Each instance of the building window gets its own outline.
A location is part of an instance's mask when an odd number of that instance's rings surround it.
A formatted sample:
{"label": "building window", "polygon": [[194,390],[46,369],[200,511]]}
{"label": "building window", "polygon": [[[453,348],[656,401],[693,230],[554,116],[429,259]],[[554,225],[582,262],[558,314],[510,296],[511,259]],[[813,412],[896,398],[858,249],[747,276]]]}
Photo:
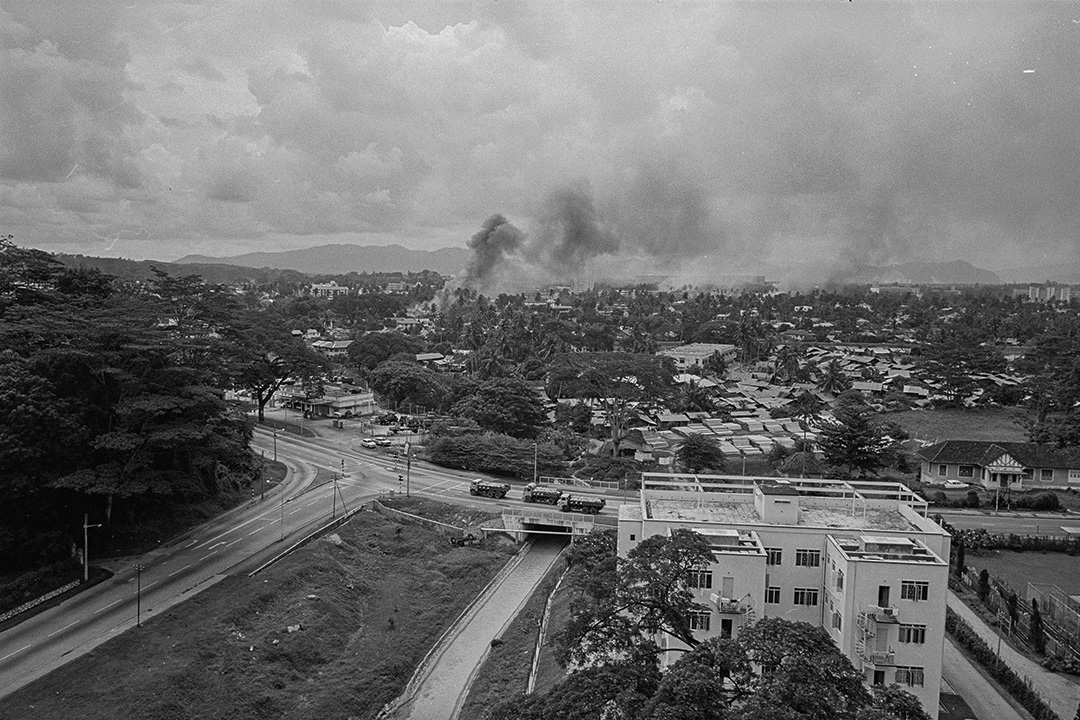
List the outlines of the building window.
{"label": "building window", "polygon": [[821,552],[818,550],[802,549],[797,549],[796,554],[795,565],[805,567],[819,567],[821,562]]}
{"label": "building window", "polygon": [[842,591],[844,587],[844,574],[843,570],[836,570],[836,579],[835,586],[837,591]]}
{"label": "building window", "polygon": [[960,465],[958,468],[958,477],[963,478],[974,478],[974,466],[968,465]]}
{"label": "building window", "polygon": [[834,611],[832,617],[832,627],[837,630],[842,632],[842,618],[839,612]]}
{"label": "building window", "polygon": [[922,687],[924,684],[924,668],[920,667],[905,667],[901,666],[896,669],[895,683],[912,687]]}
{"label": "building window", "polygon": [[630,541],[632,542],[636,541],[636,535],[634,534],[630,534]]}
{"label": "building window", "polygon": [[691,588],[712,588],[712,573],[709,571],[703,571],[693,570],[689,572],[688,583]]}
{"label": "building window", "polygon": [[818,606],[818,589],[814,588],[794,588],[793,601],[795,605],[810,606]]}
{"label": "building window", "polygon": [[923,601],[928,600],[928,582],[914,581],[901,581],[901,600]]}
{"label": "building window", "polygon": [[1045,468],[1040,470],[1041,480],[1044,482],[1053,482],[1053,469]]}
{"label": "building window", "polygon": [[781,588],[778,586],[770,586],[767,587],[765,599],[766,604],[780,604],[781,600]]}
{"label": "building window", "polygon": [[942,477],[947,475],[947,464],[940,464],[938,468],[938,475]]}
{"label": "building window", "polygon": [[773,565],[777,566],[781,565],[782,559],[782,548],[765,548],[767,559],[767,565]]}
{"label": "building window", "polygon": [[925,644],[926,634],[926,625],[913,625],[901,624],[899,627],[899,633],[898,638],[900,643],[921,644]]}
{"label": "building window", "polygon": [[707,612],[694,612],[689,615],[689,625],[691,630],[709,631],[710,627],[711,614]]}

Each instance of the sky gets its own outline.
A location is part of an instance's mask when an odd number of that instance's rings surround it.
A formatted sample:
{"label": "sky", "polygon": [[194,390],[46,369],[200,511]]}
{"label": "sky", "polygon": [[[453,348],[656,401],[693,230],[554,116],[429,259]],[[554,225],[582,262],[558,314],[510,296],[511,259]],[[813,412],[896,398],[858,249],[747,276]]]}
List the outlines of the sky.
{"label": "sky", "polygon": [[170,260],[191,252],[219,256],[341,243],[433,248],[466,245],[498,213],[524,237],[522,247],[570,267],[593,254],[618,254],[710,268],[753,269],[764,263],[821,262],[884,264],[909,260],[965,260],[992,269],[1080,259],[1080,2],[1016,1],[614,2],[432,2],[315,0],[0,0],[0,232],[20,244],[56,252]]}

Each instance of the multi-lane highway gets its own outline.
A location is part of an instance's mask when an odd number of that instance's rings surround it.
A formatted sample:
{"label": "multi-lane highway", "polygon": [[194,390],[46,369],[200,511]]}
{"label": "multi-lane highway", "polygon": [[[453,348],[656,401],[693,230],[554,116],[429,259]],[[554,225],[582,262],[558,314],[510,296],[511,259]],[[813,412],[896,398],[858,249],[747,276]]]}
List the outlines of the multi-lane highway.
{"label": "multi-lane highway", "polygon": [[[190,597],[229,574],[246,573],[337,515],[383,493],[407,490],[397,477],[406,474],[405,462],[378,450],[364,450],[345,433],[324,439],[301,438],[279,433],[276,439],[277,456],[291,469],[285,486],[256,503],[243,506],[199,528],[177,542],[118,564],[115,577],[0,633],[0,697],[7,694],[135,625],[138,604],[143,621]],[[469,481],[477,474],[437,468],[413,461],[409,474],[409,492],[492,510],[520,505],[520,491],[516,489],[504,500],[471,497],[468,492]],[[253,443],[270,458],[276,443],[271,433],[258,429]],[[141,565],[141,600],[137,601],[136,563]]]}

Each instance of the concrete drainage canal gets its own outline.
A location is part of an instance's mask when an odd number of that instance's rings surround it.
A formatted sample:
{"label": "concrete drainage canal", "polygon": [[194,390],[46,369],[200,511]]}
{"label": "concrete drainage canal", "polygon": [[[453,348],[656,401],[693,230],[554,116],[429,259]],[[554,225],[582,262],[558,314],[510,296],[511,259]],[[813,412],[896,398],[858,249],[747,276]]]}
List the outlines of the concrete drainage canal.
{"label": "concrete drainage canal", "polygon": [[439,641],[417,670],[402,696],[380,716],[394,720],[451,720],[456,717],[473,675],[487,654],[491,641],[499,635],[517,614],[569,541],[570,536],[539,534],[533,536],[517,555],[508,563]]}

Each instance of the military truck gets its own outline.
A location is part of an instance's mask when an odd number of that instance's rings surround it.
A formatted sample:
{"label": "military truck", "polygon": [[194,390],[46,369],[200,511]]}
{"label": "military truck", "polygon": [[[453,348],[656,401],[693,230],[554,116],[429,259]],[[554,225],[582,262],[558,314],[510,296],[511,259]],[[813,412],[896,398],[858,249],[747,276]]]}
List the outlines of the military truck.
{"label": "military truck", "polygon": [[534,482],[530,482],[523,490],[523,494],[522,498],[524,502],[533,503],[543,503],[552,505],[556,505],[563,492],[557,488],[539,485]]}
{"label": "military truck", "polygon": [[477,478],[472,481],[469,488],[470,495],[476,495],[495,498],[504,498],[510,490],[510,485],[506,483],[500,483]]}
{"label": "military truck", "polygon": [[604,499],[585,495],[575,495],[568,493],[562,493],[557,503],[558,508],[565,512],[572,512],[594,514],[599,513],[604,507],[606,503]]}

